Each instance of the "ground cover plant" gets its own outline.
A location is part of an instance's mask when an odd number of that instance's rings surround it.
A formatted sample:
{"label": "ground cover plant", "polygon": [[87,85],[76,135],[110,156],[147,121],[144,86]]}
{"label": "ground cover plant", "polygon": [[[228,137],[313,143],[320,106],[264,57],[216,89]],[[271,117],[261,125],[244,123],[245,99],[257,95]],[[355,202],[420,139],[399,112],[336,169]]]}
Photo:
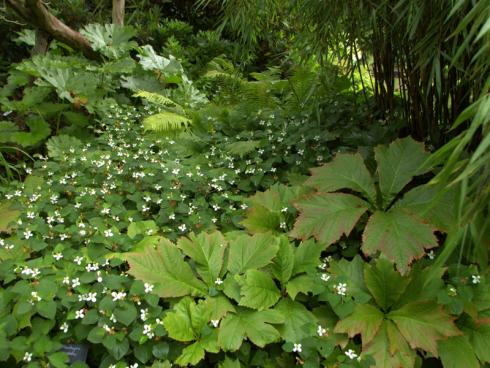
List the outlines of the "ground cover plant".
{"label": "ground cover plant", "polygon": [[[490,315],[488,191],[486,153],[488,142],[488,82],[479,74],[473,90],[467,88],[470,76],[488,70],[476,50],[490,30],[480,15],[490,12],[487,2],[447,4],[447,21],[423,23],[432,6],[402,0],[393,8],[360,2],[360,12],[330,4],[343,21],[316,22],[328,10],[309,1],[299,4],[268,2],[196,1],[152,3],[114,0],[112,25],[91,23],[110,19],[108,4],[76,1],[61,10],[59,3],[8,0],[1,16],[25,22],[4,27],[20,31],[6,45],[17,43],[19,59],[2,67],[0,97],[0,365],[5,367],[54,368],[229,367],[484,367],[490,364]],[[408,58],[411,49],[422,61],[421,43],[429,49],[435,42],[445,53],[426,76],[427,65]],[[89,348],[86,360],[73,361],[63,349],[75,345]],[[423,38],[409,26],[421,24],[448,39]],[[415,67],[415,73],[390,69],[395,61]],[[380,30],[396,32],[403,36],[388,44]],[[383,17],[396,15],[397,23],[387,28]],[[413,106],[427,98],[419,117]],[[367,36],[383,41],[374,49]],[[9,49],[8,61],[18,54]],[[358,24],[361,35],[350,26]],[[26,46],[33,48],[26,59]]]}

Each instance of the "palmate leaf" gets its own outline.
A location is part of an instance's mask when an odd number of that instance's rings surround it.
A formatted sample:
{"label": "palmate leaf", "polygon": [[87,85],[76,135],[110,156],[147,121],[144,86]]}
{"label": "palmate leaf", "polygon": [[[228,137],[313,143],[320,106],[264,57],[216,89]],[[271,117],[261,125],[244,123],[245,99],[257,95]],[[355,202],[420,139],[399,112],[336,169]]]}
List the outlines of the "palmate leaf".
{"label": "palmate leaf", "polygon": [[177,245],[182,251],[196,263],[196,269],[201,277],[210,287],[214,285],[216,280],[220,276],[223,266],[225,251],[228,245],[227,241],[220,232],[214,232],[210,234],[203,232],[198,235],[190,234],[188,238],[183,237],[178,240]]}
{"label": "palmate leaf", "polygon": [[130,40],[136,35],[136,31],[133,27],[127,26],[123,27],[112,24],[107,24],[103,25],[97,24],[88,24],[80,31],[89,41],[93,49],[100,52],[105,56],[112,59],[120,58],[129,53],[129,51],[137,47],[137,43]]}
{"label": "palmate leaf", "polygon": [[244,282],[241,288],[241,297],[239,305],[259,310],[264,310],[274,305],[279,299],[281,295],[272,278],[267,274],[261,271],[251,269],[246,272]]}
{"label": "palmate leaf", "polygon": [[160,133],[169,134],[181,132],[185,130],[189,125],[192,121],[186,117],[182,115],[169,111],[165,111],[160,113],[146,117],[143,121],[144,128],[148,131],[152,131]]}
{"label": "palmate leaf", "polygon": [[284,288],[291,277],[293,272],[294,266],[295,257],[294,248],[292,244],[288,241],[287,237],[281,237],[279,241],[279,249],[277,254],[273,261],[272,268],[272,273],[275,278],[280,281],[282,287]]}
{"label": "palmate leaf", "polygon": [[272,310],[260,311],[253,311],[243,308],[239,308],[236,314],[229,314],[221,321],[218,339],[218,343],[221,348],[226,351],[235,351],[239,349],[244,339],[247,338],[254,344],[262,348],[268,344],[279,340],[281,335],[278,330],[271,325],[284,323],[285,318],[280,312]]}
{"label": "palmate leaf", "polygon": [[397,302],[400,297],[404,292],[410,280],[409,278],[403,277],[397,272],[395,271],[392,263],[387,260],[381,258],[377,260],[375,267],[366,263],[364,269],[364,278],[366,286],[375,300],[377,304],[382,310],[386,311]]}
{"label": "palmate leaf", "polygon": [[312,236],[318,241],[327,246],[339,240],[342,235],[349,235],[355,225],[361,216],[368,208],[368,203],[361,199],[353,195],[341,193],[319,193],[299,200],[295,205],[301,212],[290,235],[296,238],[305,239]]}
{"label": "palmate leaf", "polygon": [[207,292],[207,288],[205,284],[196,278],[190,266],[183,260],[183,256],[178,248],[168,240],[162,238],[155,250],[150,244],[136,252],[125,253],[121,255],[128,262],[130,266],[128,273],[132,275],[137,279],[150,283],[155,284],[155,292],[162,297],[176,297],[188,295],[204,296]]}
{"label": "palmate leaf", "polygon": [[284,323],[277,327],[283,339],[290,342],[301,341],[302,339],[312,335],[317,327],[317,319],[314,314],[307,309],[302,303],[296,302],[289,299],[282,299],[275,308],[275,310],[283,314],[285,317]]}
{"label": "palmate leaf", "polygon": [[377,308],[369,304],[357,304],[352,314],[338,322],[334,331],[337,333],[347,333],[349,337],[353,337],[359,333],[361,336],[363,345],[368,344],[374,337],[377,333],[384,319],[383,313]]}
{"label": "palmate leaf", "polygon": [[362,248],[365,254],[370,255],[375,254],[378,250],[387,258],[396,264],[397,268],[402,275],[407,272],[410,264],[414,259],[420,258],[425,254],[423,250],[439,246],[437,240],[434,234],[435,228],[421,221],[405,210],[396,208],[392,208],[388,212],[376,211],[370,218],[364,230]]}
{"label": "palmate leaf", "polygon": [[376,190],[373,179],[366,167],[362,156],[358,153],[354,154],[339,154],[329,163],[321,167],[315,168],[311,170],[312,175],[305,183],[311,186],[322,192],[332,192],[341,189],[351,189],[364,195],[372,203],[376,203]]}
{"label": "palmate leaf", "polygon": [[249,236],[245,234],[241,234],[229,241],[229,247],[228,270],[233,273],[242,273],[249,269],[256,269],[264,267],[270,263],[278,251],[279,247],[277,238],[266,234],[257,234],[253,236]]}
{"label": "palmate leaf", "polygon": [[389,146],[380,145],[375,148],[375,158],[378,164],[379,185],[383,198],[383,202],[386,208],[400,191],[411,181],[414,176],[420,175],[431,170],[431,167],[420,168],[422,164],[428,157],[429,153],[425,151],[423,144],[416,141],[409,137],[393,141]]}
{"label": "palmate leaf", "polygon": [[413,349],[419,348],[429,352],[436,356],[438,355],[437,346],[438,340],[443,340],[449,337],[460,335],[461,333],[454,324],[451,316],[446,313],[440,305],[432,302],[413,302],[405,305],[395,311],[390,312],[387,317],[393,321],[402,335],[408,342]]}
{"label": "palmate leaf", "polygon": [[397,329],[393,322],[388,320],[384,320],[379,329],[375,337],[371,340],[369,344],[363,344],[363,354],[372,356],[375,361],[375,368],[413,367],[415,362],[416,351],[411,349],[406,341]]}
{"label": "palmate leaf", "polygon": [[196,304],[190,297],[184,297],[173,307],[172,311],[168,312],[163,320],[163,323],[170,337],[175,340],[183,342],[188,342],[198,339],[202,328],[209,322],[211,314],[211,310],[203,303]]}
{"label": "palmate leaf", "polygon": [[312,190],[305,186],[288,186],[280,184],[275,184],[264,192],[258,192],[248,199],[249,204],[246,219],[241,222],[250,233],[262,233],[269,232],[276,233],[280,232],[280,223],[284,218],[284,214],[280,211],[291,206],[294,200],[310,192]]}

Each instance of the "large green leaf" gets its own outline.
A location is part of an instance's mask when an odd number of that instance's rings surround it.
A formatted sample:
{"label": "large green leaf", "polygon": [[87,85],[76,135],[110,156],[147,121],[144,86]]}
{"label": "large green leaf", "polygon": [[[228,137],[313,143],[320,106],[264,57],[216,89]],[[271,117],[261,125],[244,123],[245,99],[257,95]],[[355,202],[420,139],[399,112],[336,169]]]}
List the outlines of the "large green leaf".
{"label": "large green leaf", "polygon": [[283,324],[277,327],[283,339],[283,340],[291,342],[301,341],[302,339],[312,335],[314,333],[317,326],[317,319],[314,314],[307,309],[302,303],[296,302],[289,299],[283,299],[276,305],[275,309],[283,314],[285,318]]}
{"label": "large green leaf", "polygon": [[362,156],[358,153],[354,154],[337,154],[331,162],[321,167],[312,169],[312,177],[307,180],[306,184],[312,186],[322,192],[332,192],[341,189],[350,189],[363,194],[372,203],[376,203],[376,190],[373,179],[366,167]]}
{"label": "large green leaf", "polygon": [[188,239],[183,237],[178,240],[177,245],[190,258],[196,263],[196,269],[201,277],[210,287],[215,285],[215,282],[220,276],[223,266],[224,257],[227,246],[227,242],[221,233],[216,231],[210,234],[203,232],[196,236],[195,234],[190,234]]}
{"label": "large green leaf", "polygon": [[375,361],[375,368],[413,367],[415,362],[416,351],[411,349],[392,321],[384,320],[375,337],[371,340],[369,344],[363,344],[363,354],[372,356]]}
{"label": "large green leaf", "polygon": [[20,145],[24,147],[34,146],[42,141],[50,135],[51,129],[48,123],[43,119],[39,117],[32,117],[28,119],[27,118],[26,123],[30,130],[29,132],[15,132],[11,133],[9,137],[9,141]]}
{"label": "large green leaf", "polygon": [[387,258],[396,264],[401,274],[405,274],[408,270],[410,263],[415,259],[421,258],[424,254],[425,249],[433,248],[438,246],[437,240],[434,234],[435,229],[431,226],[423,222],[405,210],[397,208],[392,208],[388,212],[376,211],[370,218],[364,230],[362,249],[368,255],[372,255],[379,251]]}
{"label": "large green leaf", "polygon": [[286,237],[281,237],[279,243],[279,250],[276,256],[273,261],[272,267],[272,271],[273,275],[276,279],[280,281],[282,287],[284,288],[286,284],[289,280],[291,278],[294,266],[295,255],[293,246]]}
{"label": "large green leaf", "polygon": [[285,213],[281,212],[291,206],[294,200],[311,191],[312,189],[305,186],[288,186],[280,184],[275,184],[267,190],[263,192],[258,192],[253,196],[249,198],[249,202],[250,206],[247,212],[246,219],[241,222],[249,232],[254,233],[272,232],[276,233],[283,232],[280,228],[280,223],[286,218],[288,211]]}
{"label": "large green leaf", "polygon": [[352,314],[346,318],[338,322],[335,328],[335,333],[347,333],[349,337],[353,337],[358,334],[361,334],[363,345],[368,344],[374,337],[377,333],[384,319],[383,313],[377,308],[369,304],[357,304]]}
{"label": "large green leaf", "polygon": [[281,335],[278,330],[271,325],[284,323],[285,317],[279,312],[270,310],[264,311],[253,311],[242,308],[239,308],[236,314],[229,314],[222,320],[218,338],[218,342],[222,349],[226,351],[235,351],[239,349],[244,339],[247,338],[256,345],[262,348],[268,344],[279,340]]}
{"label": "large green leaf", "polygon": [[456,224],[457,218],[457,190],[454,188],[447,189],[432,185],[423,185],[415,188],[406,193],[401,200],[397,201],[394,206],[396,208],[403,208],[412,213],[422,218],[431,224],[435,225],[440,230],[447,232]]}
{"label": "large green leaf", "polygon": [[88,24],[80,31],[89,41],[93,49],[100,52],[105,56],[112,59],[120,58],[124,56],[137,46],[137,43],[130,40],[136,35],[136,31],[133,27],[127,26],[123,27],[112,24],[107,24],[103,25],[97,24]]}
{"label": "large green leaf", "polygon": [[448,339],[439,341],[438,348],[440,358],[444,368],[458,368],[462,367],[469,368],[480,368],[481,366],[472,347],[468,341],[467,336],[455,336]]}
{"label": "large green leaf", "polygon": [[205,357],[205,350],[200,342],[196,342],[188,346],[183,349],[181,354],[176,360],[176,364],[183,367],[194,366]]}
{"label": "large green leaf", "polygon": [[320,258],[322,252],[326,247],[310,238],[309,240],[301,242],[299,246],[295,250],[295,255],[293,272],[293,276],[305,272],[309,273],[314,272],[318,269],[317,268],[321,262]]}
{"label": "large green leaf", "polygon": [[3,232],[9,233],[13,230],[15,223],[20,215],[21,212],[12,208],[12,202],[4,202],[0,204],[0,233]]}
{"label": "large green leaf", "polygon": [[445,312],[441,306],[431,302],[414,302],[406,305],[395,311],[390,312],[388,316],[396,325],[399,331],[408,342],[413,349],[420,348],[431,353],[436,356],[438,355],[437,346],[438,340],[443,340],[449,337],[460,335],[461,333],[454,324],[452,318]]}
{"label": "large green leaf", "polygon": [[183,259],[181,252],[176,246],[166,239],[162,239],[155,250],[150,244],[137,252],[127,253],[123,254],[124,258],[129,262],[130,268],[128,272],[136,278],[149,283],[155,284],[155,292],[162,297],[177,297],[187,295],[204,295],[208,292],[205,284],[196,278],[191,268]]}
{"label": "large green leaf", "polygon": [[366,286],[374,298],[377,304],[382,310],[387,311],[392,305],[396,303],[405,290],[410,280],[409,278],[405,278],[395,271],[392,263],[384,259],[381,258],[377,260],[375,267],[366,263],[364,270],[364,278]]}
{"label": "large green leaf", "polygon": [[297,202],[296,207],[300,210],[300,214],[291,233],[291,236],[303,239],[314,236],[318,241],[327,246],[339,240],[343,234],[349,235],[355,225],[363,213],[368,209],[368,203],[353,195],[340,193],[319,193],[303,199]]}
{"label": "large green leaf", "polygon": [[241,297],[239,305],[259,310],[264,310],[274,305],[279,299],[281,295],[272,278],[267,274],[261,271],[251,269],[246,272],[246,277],[241,289]]}
{"label": "large green leaf", "polygon": [[422,174],[430,170],[430,168],[420,169],[421,165],[428,158],[429,153],[425,151],[423,144],[415,141],[409,137],[393,141],[389,146],[377,146],[375,149],[375,156],[378,166],[379,185],[383,196],[383,201],[386,208],[398,193],[411,181],[414,176]]}
{"label": "large green leaf", "polygon": [[267,234],[258,234],[251,236],[245,234],[241,234],[229,241],[229,249],[228,270],[233,273],[242,273],[249,269],[257,269],[265,266],[269,264],[277,253],[279,248],[278,242],[277,238]]}
{"label": "large green leaf", "polygon": [[189,297],[184,297],[174,306],[172,311],[166,314],[163,323],[170,337],[175,340],[183,342],[188,342],[198,339],[202,328],[209,322],[212,312],[204,303],[197,304]]}

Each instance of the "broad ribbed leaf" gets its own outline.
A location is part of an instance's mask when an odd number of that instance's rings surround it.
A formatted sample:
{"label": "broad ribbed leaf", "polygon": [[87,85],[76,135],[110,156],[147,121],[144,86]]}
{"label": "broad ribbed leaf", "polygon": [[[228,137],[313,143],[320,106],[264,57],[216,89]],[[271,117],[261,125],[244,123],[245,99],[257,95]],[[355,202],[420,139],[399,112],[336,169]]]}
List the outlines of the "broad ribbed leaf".
{"label": "broad ribbed leaf", "polygon": [[107,24],[103,25],[97,24],[88,24],[80,31],[89,41],[93,49],[100,52],[104,55],[110,58],[115,59],[119,58],[129,53],[129,51],[137,46],[136,42],[130,40],[137,34],[134,28],[129,26],[123,27],[117,26],[113,24]]}
{"label": "broad ribbed leaf", "polygon": [[378,306],[385,311],[395,303],[404,292],[410,280],[410,279],[402,277],[399,273],[395,271],[392,263],[384,259],[378,259],[375,267],[366,263],[364,270],[364,278],[366,286],[374,298]]}
{"label": "broad ribbed leaf", "polygon": [[424,145],[408,137],[401,139],[394,140],[389,146],[377,146],[375,149],[375,158],[378,164],[379,185],[383,196],[383,201],[386,207],[400,191],[411,181],[414,176],[422,174],[430,170],[430,168],[420,169],[421,165],[428,158],[429,153],[425,151]]}
{"label": "broad ribbed leaf", "polygon": [[457,205],[457,192],[455,188],[449,189],[436,186],[423,185],[415,188],[406,193],[403,198],[395,203],[394,208],[403,208],[425,220],[431,224],[435,225],[440,230],[447,232],[456,224],[457,218],[456,203]]}
{"label": "broad ribbed leaf", "polygon": [[273,262],[272,267],[272,271],[273,275],[276,279],[280,281],[282,287],[284,287],[291,277],[293,272],[295,257],[293,245],[288,241],[287,237],[281,237],[279,243],[279,250]]}
{"label": "broad ribbed leaf", "polygon": [[435,229],[429,225],[421,221],[403,209],[393,208],[387,212],[377,211],[370,218],[365,228],[363,235],[363,243],[362,248],[365,254],[370,255],[375,254],[378,250],[387,258],[396,264],[398,269],[402,275],[408,271],[410,263],[415,259],[421,258],[424,254],[425,249],[433,248],[438,246],[437,240],[434,234]]}
{"label": "broad ribbed leaf", "polygon": [[352,314],[346,318],[338,322],[334,331],[337,333],[347,333],[349,337],[353,337],[358,334],[361,334],[363,345],[368,344],[374,337],[377,333],[384,319],[383,313],[377,308],[369,304],[357,304]]}
{"label": "broad ribbed leaf", "polygon": [[380,327],[377,334],[367,345],[363,343],[363,355],[371,355],[375,361],[375,368],[413,367],[415,362],[416,351],[411,349],[406,341],[391,321],[385,320]]}
{"label": "broad ribbed leaf", "polygon": [[267,274],[257,270],[251,269],[246,272],[246,277],[244,283],[241,288],[241,297],[239,305],[259,310],[264,310],[274,305],[279,299],[281,294],[271,277]]}
{"label": "broad ribbed leaf", "polygon": [[304,239],[314,236],[318,241],[327,246],[339,240],[342,235],[349,235],[355,225],[363,213],[368,209],[368,203],[353,195],[340,193],[320,193],[308,197],[299,201],[295,206],[300,210],[300,214],[290,235],[294,237]]}
{"label": "broad ribbed leaf", "polygon": [[214,232],[210,234],[203,232],[198,235],[190,234],[188,239],[183,237],[178,240],[177,245],[190,258],[196,263],[196,270],[204,281],[210,286],[215,285],[215,281],[220,276],[223,265],[224,256],[227,245],[227,241],[220,232]]}
{"label": "broad ribbed leaf", "polygon": [[453,322],[452,318],[445,312],[441,306],[431,302],[417,302],[407,304],[399,309],[388,314],[388,316],[396,325],[398,329],[413,349],[420,348],[437,356],[437,346],[438,340],[442,340],[452,336],[456,336],[461,334]]}
{"label": "broad ribbed leaf", "polygon": [[287,292],[293,301],[299,293],[307,294],[311,292],[315,295],[321,293],[324,289],[324,285],[322,285],[320,277],[316,277],[312,275],[307,274],[303,274],[293,278],[287,283],[286,288]]}
{"label": "broad ribbed leaf", "polygon": [[228,270],[233,273],[242,273],[249,269],[257,269],[265,266],[271,263],[279,248],[277,239],[271,235],[263,234],[258,234],[251,236],[245,234],[241,234],[230,240],[229,249]]}
{"label": "broad ribbed leaf", "polygon": [[205,284],[196,278],[190,266],[183,260],[183,256],[180,251],[176,246],[166,239],[162,239],[155,250],[151,245],[149,245],[137,252],[125,253],[124,257],[128,262],[130,266],[128,273],[132,275],[136,278],[149,283],[155,284],[155,292],[162,297],[177,297],[187,295],[204,295],[208,292]]}
{"label": "broad ribbed leaf", "polygon": [[183,367],[194,366],[205,357],[205,350],[200,342],[196,342],[188,346],[183,349],[181,354],[176,360],[176,364]]}
{"label": "broad ribbed leaf", "polygon": [[481,366],[472,347],[468,341],[467,336],[455,336],[448,339],[439,341],[438,348],[440,358],[444,368],[459,368],[463,367],[468,368],[480,368]]}
{"label": "broad ribbed leaf", "polygon": [[15,226],[15,223],[20,215],[21,212],[12,208],[12,202],[4,202],[0,204],[0,233],[3,232],[10,233]]}
{"label": "broad ribbed leaf", "polygon": [[247,338],[254,344],[262,348],[266,345],[280,339],[280,332],[270,324],[279,324],[284,323],[285,318],[281,313],[272,310],[262,311],[250,311],[241,307],[236,314],[228,314],[221,322],[219,331],[218,342],[224,351],[235,351],[239,349],[244,339]]}
{"label": "broad ribbed leaf", "polygon": [[314,314],[309,311],[302,303],[295,302],[289,299],[284,299],[279,302],[275,308],[278,311],[285,317],[284,324],[277,326],[282,338],[286,341],[292,342],[301,341],[302,339],[312,335],[317,327],[317,319]]}
{"label": "broad ribbed leaf", "polygon": [[201,329],[210,321],[211,311],[205,304],[197,304],[189,297],[184,297],[173,307],[172,311],[168,312],[163,320],[163,323],[170,337],[175,340],[185,342],[196,340],[199,336]]}
{"label": "broad ribbed leaf", "polygon": [[363,194],[374,204],[376,201],[376,191],[372,177],[365,165],[362,156],[358,153],[354,154],[337,154],[333,160],[324,166],[312,169],[312,177],[307,180],[306,184],[312,186],[322,192],[332,192],[341,189],[350,189]]}
{"label": "broad ribbed leaf", "polygon": [[312,239],[308,240],[300,243],[300,244],[295,250],[295,257],[294,262],[293,275],[297,275],[304,272],[315,272],[321,261],[320,259],[322,251],[325,249],[324,245],[318,243]]}

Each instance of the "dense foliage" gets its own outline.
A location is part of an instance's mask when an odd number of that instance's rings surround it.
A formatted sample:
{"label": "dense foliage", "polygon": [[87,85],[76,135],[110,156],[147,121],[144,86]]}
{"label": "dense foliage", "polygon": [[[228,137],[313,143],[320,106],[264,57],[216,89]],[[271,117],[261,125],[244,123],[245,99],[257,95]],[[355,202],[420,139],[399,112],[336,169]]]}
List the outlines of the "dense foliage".
{"label": "dense foliage", "polygon": [[[475,52],[490,28],[463,0],[443,11],[444,23],[427,22],[436,7],[446,2],[401,1],[395,6],[362,1],[357,12],[348,4],[327,8],[312,1],[286,3],[273,1],[126,2],[127,27],[111,24],[109,3],[74,1],[63,7],[56,1],[49,5],[54,15],[77,28],[95,53],[83,55],[59,40],[49,40],[47,50],[26,57],[26,47],[38,47],[43,38],[39,30],[1,23],[4,28],[23,28],[12,40],[19,48],[9,52],[0,98],[0,365],[8,367],[76,367],[127,368],[184,366],[253,367],[478,367],[490,364],[490,315],[488,186],[488,69]],[[72,362],[62,348],[79,343],[90,349],[86,361]],[[412,58],[431,57],[432,73]],[[444,40],[422,37],[423,29],[436,31]],[[320,26],[319,19],[329,12],[339,17]],[[471,91],[468,85],[476,70],[483,71]],[[490,10],[486,0],[474,7],[485,14]],[[437,64],[432,53],[437,47],[444,59]],[[462,29],[470,30],[469,45],[463,43]],[[398,21],[389,26],[383,21],[396,15]],[[402,68],[397,79],[392,62]],[[417,121],[415,109],[424,104]],[[471,62],[460,55],[475,55]],[[454,122],[455,133],[446,132]],[[426,45],[429,56],[418,47]]]}

